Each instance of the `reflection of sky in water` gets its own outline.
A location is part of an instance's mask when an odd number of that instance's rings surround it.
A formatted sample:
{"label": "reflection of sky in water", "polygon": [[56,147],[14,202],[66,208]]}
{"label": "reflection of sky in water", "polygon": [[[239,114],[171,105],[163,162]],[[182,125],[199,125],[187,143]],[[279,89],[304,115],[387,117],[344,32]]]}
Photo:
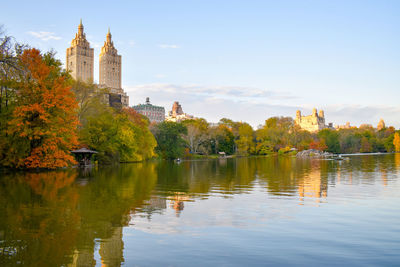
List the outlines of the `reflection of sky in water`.
{"label": "reflection of sky in water", "polygon": [[17,173],[2,177],[0,188],[0,260],[4,262],[4,250],[14,251],[14,256],[6,261],[6,267],[16,255],[30,266],[46,265],[53,266],[112,266],[127,265],[151,266],[266,265],[392,265],[400,261],[400,219],[399,192],[400,154],[375,156],[356,156],[347,161],[303,160],[288,157],[250,158],[174,163],[168,162],[133,164],[125,164],[118,167],[104,168],[82,175],[73,170],[41,173]]}
{"label": "reflection of sky in water", "polygon": [[[399,240],[400,236],[398,223],[400,219],[398,170],[397,166],[382,166],[378,164],[372,169],[366,170],[350,163],[336,163],[334,172],[324,173],[319,167],[308,172],[297,184],[297,191],[289,190],[280,194],[271,194],[263,181],[256,180],[246,191],[227,197],[217,190],[209,194],[207,199],[194,198],[186,202],[178,217],[170,204],[171,200],[165,199],[165,209],[161,212],[152,214],[151,218],[140,212],[133,214],[129,227],[124,229],[125,250],[133,252],[126,257],[127,261],[161,264],[165,260],[173,265],[185,265],[190,260],[196,265],[222,264],[235,265],[252,264],[256,265],[273,264],[296,264],[304,265],[315,264],[334,265],[343,263],[356,265],[361,264],[393,263],[399,260]],[[146,248],[150,247],[153,255],[149,257]],[[147,240],[144,245],[136,240]]]}

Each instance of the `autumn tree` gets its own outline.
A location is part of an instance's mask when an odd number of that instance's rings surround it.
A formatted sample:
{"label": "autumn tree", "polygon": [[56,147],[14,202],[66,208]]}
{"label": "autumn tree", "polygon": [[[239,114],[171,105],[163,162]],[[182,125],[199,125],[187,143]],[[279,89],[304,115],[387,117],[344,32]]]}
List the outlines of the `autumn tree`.
{"label": "autumn tree", "polygon": [[91,82],[84,82],[80,80],[71,80],[71,88],[75,95],[76,99],[78,103],[78,109],[77,113],[80,124],[80,128],[84,126],[90,116],[95,116],[102,113],[107,109],[108,105],[108,89],[100,88],[96,85]]}
{"label": "autumn tree", "polygon": [[42,54],[38,49],[26,49],[20,57],[22,67],[25,71],[25,75],[14,86],[16,91],[15,100],[16,105],[11,115],[8,125],[7,133],[9,140],[8,146],[2,146],[3,154],[1,160],[2,164],[11,167],[42,168],[51,168],[64,167],[76,162],[69,151],[78,144],[76,131],[78,122],[76,114],[77,104],[73,93],[67,82],[68,74],[62,70],[60,61],[56,60],[53,53]]}
{"label": "autumn tree", "polygon": [[154,157],[154,150],[156,143],[155,139],[148,127],[148,121],[146,119],[131,108],[126,108],[119,110],[108,107],[98,114],[87,117],[87,121],[79,132],[80,142],[98,152],[97,157],[100,163],[107,164],[111,163],[140,161]]}
{"label": "autumn tree", "polygon": [[207,153],[208,151],[207,146],[208,142],[206,142],[210,139],[209,134],[209,130],[208,123],[205,119],[199,118],[201,119],[186,120],[181,123],[186,126],[187,130],[187,133],[183,136],[188,145],[190,152],[195,153]]}
{"label": "autumn tree", "polygon": [[241,155],[246,155],[254,153],[255,149],[254,137],[253,134],[254,132],[252,128],[249,124],[245,123],[240,123],[238,130],[239,136],[239,138],[235,141],[236,143],[237,149],[237,153]]}
{"label": "autumn tree", "polygon": [[400,136],[399,132],[396,132],[394,135],[393,144],[395,148],[396,153],[397,152],[400,152]]}
{"label": "autumn tree", "polygon": [[[18,44],[20,43],[15,42],[13,38],[4,34],[1,25],[0,28],[0,153],[5,152],[9,142],[7,133],[8,125],[12,112],[16,102],[15,96],[16,92],[16,87],[15,83],[20,80],[21,75],[24,73],[21,63],[21,57],[22,51],[25,46]],[[0,155],[0,160],[4,155]]]}

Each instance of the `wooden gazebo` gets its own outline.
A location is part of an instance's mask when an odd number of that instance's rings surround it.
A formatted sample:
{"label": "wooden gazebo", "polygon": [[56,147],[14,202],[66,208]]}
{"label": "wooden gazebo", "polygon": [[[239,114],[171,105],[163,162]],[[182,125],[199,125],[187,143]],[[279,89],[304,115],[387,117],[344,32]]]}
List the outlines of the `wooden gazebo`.
{"label": "wooden gazebo", "polygon": [[86,166],[90,166],[91,164],[91,158],[93,154],[97,154],[99,152],[85,148],[79,148],[81,149],[71,151],[76,157],[79,163],[79,166],[85,167]]}

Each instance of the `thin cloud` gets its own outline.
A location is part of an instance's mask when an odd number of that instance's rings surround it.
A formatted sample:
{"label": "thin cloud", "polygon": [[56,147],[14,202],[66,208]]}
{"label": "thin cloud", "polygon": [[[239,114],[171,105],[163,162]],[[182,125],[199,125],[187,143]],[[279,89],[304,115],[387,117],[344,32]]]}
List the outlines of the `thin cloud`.
{"label": "thin cloud", "polygon": [[132,40],[130,41],[129,42],[129,46],[133,47],[134,46],[136,45],[136,42]]}
{"label": "thin cloud", "polygon": [[159,48],[166,49],[177,49],[181,47],[179,45],[171,44],[161,44],[157,46],[161,47]]}
{"label": "thin cloud", "polygon": [[348,121],[353,125],[358,125],[366,123],[372,124],[376,126],[381,117],[385,120],[386,125],[394,125],[397,129],[400,125],[396,114],[400,114],[400,108],[392,106],[366,105],[321,105],[321,103],[310,103],[302,99],[301,96],[292,95],[284,92],[249,87],[233,86],[204,86],[193,84],[181,85],[161,83],[152,83],[124,87],[135,104],[144,103],[146,97],[150,97],[153,104],[165,107],[166,111],[170,110],[174,101],[179,101],[182,105],[184,112],[191,114],[197,117],[202,117],[212,122],[216,122],[225,117],[238,121],[245,121],[249,123],[254,127],[265,122],[269,117],[278,116],[286,116],[295,117],[297,110],[301,110],[304,115],[310,115],[313,107],[325,110],[326,123],[333,122],[335,126],[344,124]]}
{"label": "thin cloud", "polygon": [[31,31],[27,32],[27,33],[43,41],[55,40],[59,40],[63,38],[60,38],[62,37],[56,36],[54,32],[52,32],[40,31],[39,32]]}
{"label": "thin cloud", "polygon": [[156,74],[155,77],[159,79],[165,78],[168,76],[164,74]]}
{"label": "thin cloud", "polygon": [[[192,95],[198,97],[211,97],[221,99],[236,101],[244,101],[256,103],[265,103],[266,100],[272,101],[293,99],[297,97],[291,95],[264,89],[236,86],[204,86],[193,84],[181,85],[158,83],[154,83],[150,84],[137,85],[128,89],[131,91],[141,91],[143,90],[148,92],[152,91],[154,92],[161,91],[165,92]],[[164,78],[166,75],[158,73],[157,78]]]}

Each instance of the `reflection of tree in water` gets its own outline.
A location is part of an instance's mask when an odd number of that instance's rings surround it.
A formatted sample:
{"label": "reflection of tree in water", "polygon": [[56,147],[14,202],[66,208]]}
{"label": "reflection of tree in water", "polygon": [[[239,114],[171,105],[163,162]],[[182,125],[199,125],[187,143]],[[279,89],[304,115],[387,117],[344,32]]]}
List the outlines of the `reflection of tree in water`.
{"label": "reflection of tree in water", "polygon": [[142,206],[145,200],[149,198],[157,179],[153,164],[145,164],[123,165],[116,169],[110,168],[93,173],[91,179],[85,183],[74,183],[77,176],[77,170],[68,171],[37,173],[14,174],[1,178],[0,197],[0,230],[2,242],[0,246],[0,262],[12,265],[20,262],[27,266],[95,266],[94,256],[95,240],[100,239],[100,253],[102,264],[106,266],[120,266],[123,261],[122,227],[127,225],[130,220],[130,214]]}
{"label": "reflection of tree in water", "polygon": [[118,168],[112,167],[102,169],[93,175],[94,176],[89,185],[82,188],[80,192],[81,197],[80,202],[80,211],[82,215],[81,222],[81,233],[77,247],[78,251],[84,251],[89,248],[93,256],[94,250],[94,244],[93,240],[100,239],[100,255],[103,266],[119,266],[124,261],[123,256],[122,228],[128,225],[131,218],[130,214],[145,205],[145,201],[150,198],[157,179],[153,164],[149,163],[136,164],[122,165]]}
{"label": "reflection of tree in water", "polygon": [[[61,266],[72,259],[68,257],[73,249],[78,233],[79,216],[77,209],[79,196],[73,185],[76,175],[76,171],[64,171],[60,172],[30,173],[23,174],[19,173],[12,174],[2,177],[0,189],[0,232],[4,233],[0,250],[0,262],[7,266],[17,265],[18,262],[25,266]],[[1,253],[4,249],[13,251],[13,253]]]}

